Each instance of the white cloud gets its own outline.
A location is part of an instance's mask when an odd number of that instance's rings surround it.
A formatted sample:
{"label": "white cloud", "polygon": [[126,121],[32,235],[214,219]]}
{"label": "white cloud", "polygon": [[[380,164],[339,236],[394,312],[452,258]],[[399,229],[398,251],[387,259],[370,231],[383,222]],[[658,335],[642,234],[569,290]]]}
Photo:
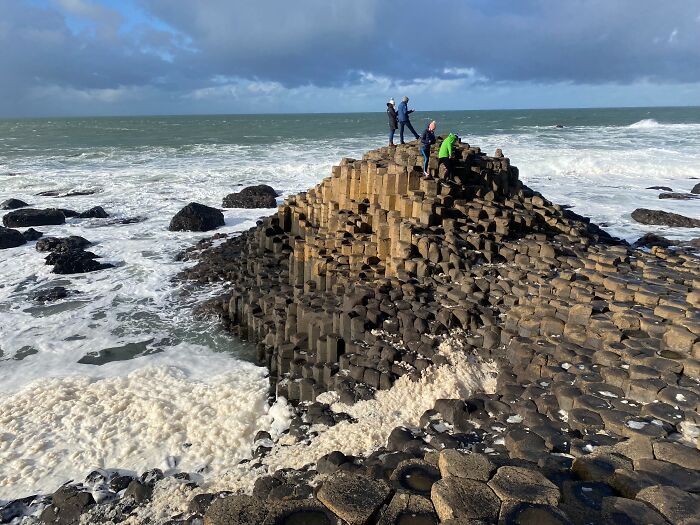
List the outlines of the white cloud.
{"label": "white cloud", "polygon": [[55,85],[48,85],[30,89],[30,94],[33,98],[38,99],[54,100],[59,103],[64,102],[113,104],[131,100],[137,100],[151,88],[124,86],[115,88],[93,89],[80,89]]}

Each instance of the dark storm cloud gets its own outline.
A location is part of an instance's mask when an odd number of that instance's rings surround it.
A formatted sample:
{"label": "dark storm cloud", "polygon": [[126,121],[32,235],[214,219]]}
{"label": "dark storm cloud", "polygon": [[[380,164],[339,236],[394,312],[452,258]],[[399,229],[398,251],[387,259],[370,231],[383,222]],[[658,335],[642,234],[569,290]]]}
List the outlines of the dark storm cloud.
{"label": "dark storm cloud", "polygon": [[40,99],[41,93],[94,105],[115,100],[136,100],[138,109],[167,100],[181,103],[190,94],[207,95],[206,89],[246,79],[256,82],[271,82],[286,88],[343,86],[350,90],[370,78],[378,82],[404,84],[420,79],[472,78],[472,82],[521,82],[533,84],[568,82],[575,84],[630,83],[641,79],[655,83],[700,82],[700,4],[695,0],[565,0],[296,0],[268,0],[261,2],[222,0],[134,0],[124,3],[90,0],[0,1],[0,114],[20,113],[16,108]]}
{"label": "dark storm cloud", "polygon": [[655,0],[541,0],[449,1],[323,0],[250,2],[169,0],[143,0],[145,6],[156,16],[190,37],[201,53],[192,68],[204,72],[213,67],[220,74],[255,75],[293,85],[308,82],[322,85],[345,81],[348,70],[361,70],[403,79],[440,74],[444,68],[473,68],[493,80],[600,82],[628,82],[645,77],[667,82],[700,80],[700,4],[695,0],[672,0],[661,3]]}

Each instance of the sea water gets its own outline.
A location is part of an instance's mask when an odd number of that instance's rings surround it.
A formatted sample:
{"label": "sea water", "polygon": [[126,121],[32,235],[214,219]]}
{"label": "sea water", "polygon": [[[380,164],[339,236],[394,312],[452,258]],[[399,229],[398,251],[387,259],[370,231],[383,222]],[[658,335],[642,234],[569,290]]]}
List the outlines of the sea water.
{"label": "sea water", "polygon": [[[251,362],[252,346],[223,334],[214,321],[193,318],[193,306],[221,291],[221,286],[194,287],[172,279],[193,262],[176,262],[176,254],[210,233],[167,232],[169,219],[190,201],[218,207],[226,194],[252,184],[269,184],[285,195],[303,191],[319,182],[342,157],[359,158],[365,151],[388,144],[386,116],[382,113],[331,115],[213,116],[0,120],[0,201],[18,197],[34,207],[61,207],[81,211],[100,204],[110,215],[109,219],[68,219],[65,225],[36,228],[51,236],[81,235],[94,243],[89,249],[116,267],[95,273],[69,276],[53,275],[33,243],[0,252],[0,500],[53,490],[64,481],[81,479],[94,468],[187,470],[220,477],[250,452],[254,432],[263,428],[278,436],[288,423],[289,411],[283,402],[268,408],[266,371]],[[700,230],[644,226],[634,222],[629,215],[638,206],[700,217],[699,201],[659,200],[653,185],[667,186],[680,193],[690,190],[700,178],[700,108],[647,108],[528,111],[415,112],[411,118],[419,133],[429,120],[437,119],[439,135],[452,131],[490,155],[499,147],[520,170],[521,180],[556,203],[571,205],[576,212],[589,216],[612,234],[631,241],[651,230],[677,240],[700,237]],[[228,210],[222,232],[233,234],[254,226],[256,219],[274,210]],[[53,303],[39,303],[32,297],[57,285],[73,291],[67,298]],[[49,197],[36,194],[52,190],[60,195],[87,190],[91,195]],[[123,224],[116,220],[139,217],[143,221]]]}

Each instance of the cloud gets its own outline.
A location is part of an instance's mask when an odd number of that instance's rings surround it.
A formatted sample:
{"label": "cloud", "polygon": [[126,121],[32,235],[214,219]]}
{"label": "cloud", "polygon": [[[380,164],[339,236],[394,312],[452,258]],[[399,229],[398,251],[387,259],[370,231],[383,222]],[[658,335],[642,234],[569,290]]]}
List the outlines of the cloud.
{"label": "cloud", "polygon": [[316,110],[315,100],[330,101],[332,97],[358,104],[369,104],[372,99],[409,92],[437,101],[449,94],[476,92],[483,87],[540,86],[543,105],[548,102],[543,86],[638,86],[647,83],[663,86],[693,85],[700,82],[700,33],[697,29],[697,0],[668,0],[662,5],[654,0],[572,0],[560,3],[550,0],[472,0],[468,2],[401,0],[268,0],[264,2],[233,2],[226,0],[131,0],[124,2],[101,0],[21,0],[3,3],[0,19],[0,72],[0,116],[51,110],[50,97],[65,101],[71,98],[86,111],[137,111],[145,107],[154,112],[199,110],[240,107],[233,102],[248,99],[240,108],[278,108],[280,99],[297,96],[308,110]]}

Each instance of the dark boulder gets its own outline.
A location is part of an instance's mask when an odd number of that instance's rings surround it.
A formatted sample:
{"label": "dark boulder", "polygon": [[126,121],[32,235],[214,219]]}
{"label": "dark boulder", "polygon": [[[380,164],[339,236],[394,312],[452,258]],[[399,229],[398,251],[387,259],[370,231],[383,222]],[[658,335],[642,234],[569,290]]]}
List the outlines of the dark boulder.
{"label": "dark boulder", "polygon": [[79,214],[78,217],[83,218],[108,218],[109,214],[100,206],[96,206],[86,211]]}
{"label": "dark boulder", "polygon": [[64,214],[66,218],[79,217],[80,213],[74,210],[61,208],[57,208]]}
{"label": "dark boulder", "polygon": [[192,202],[179,211],[172,219],[169,226],[169,231],[208,231],[224,225],[224,218],[223,214],[220,210],[197,203]]}
{"label": "dark boulder", "polygon": [[0,204],[0,209],[7,210],[11,210],[25,207],[30,206],[25,202],[18,199],[11,198],[4,201]]}
{"label": "dark boulder", "polygon": [[96,261],[98,257],[94,253],[81,250],[69,250],[61,252],[54,252],[46,257],[46,264],[54,266],[53,272],[57,274],[71,274],[91,272],[113,267],[113,265]]}
{"label": "dark boulder", "polygon": [[109,225],[116,224],[124,225],[134,224],[146,221],[148,217],[142,216],[136,216],[132,217],[128,217],[119,219],[114,219],[103,224]]}
{"label": "dark boulder", "polygon": [[29,228],[22,233],[22,234],[27,241],[34,241],[40,239],[43,235],[43,233],[34,229],[35,228]]}
{"label": "dark boulder", "polygon": [[700,194],[700,183],[697,183],[690,191],[690,193],[695,194]]}
{"label": "dark boulder", "polygon": [[237,193],[232,193],[226,196],[223,200],[222,206],[226,208],[273,208],[277,206],[276,198],[278,193],[271,187],[267,185],[257,185],[244,188],[244,189]]}
{"label": "dark boulder", "polygon": [[54,493],[52,497],[52,504],[47,506],[41,514],[40,519],[42,523],[55,523],[63,525],[77,525],[80,520],[80,515],[94,505],[95,501],[92,495],[86,491],[82,491],[76,487],[70,486],[63,486]]}
{"label": "dark boulder", "polygon": [[662,236],[652,233],[647,233],[632,244],[635,247],[648,247],[657,246],[665,248],[673,246],[680,244],[676,241],[670,240]]}
{"label": "dark boulder", "polygon": [[80,236],[70,236],[65,238],[53,237],[46,237],[39,240],[36,245],[37,252],[63,252],[80,250],[90,245],[90,241]]}
{"label": "dark boulder", "polygon": [[0,227],[0,249],[5,249],[20,246],[26,243],[27,241],[20,231],[8,228]]}
{"label": "dark boulder", "polygon": [[645,189],[658,190],[669,192],[673,192],[673,189],[669,187],[665,186],[650,186],[652,187],[648,187]]}
{"label": "dark boulder", "polygon": [[671,193],[663,193],[659,194],[658,198],[661,199],[686,200],[698,199],[699,197],[693,194],[690,194],[673,192]]}
{"label": "dark boulder", "polygon": [[26,227],[48,225],[59,225],[65,223],[66,216],[62,210],[54,209],[40,209],[26,208],[9,212],[3,218],[3,224],[8,227]]}
{"label": "dark boulder", "polygon": [[657,225],[662,225],[674,227],[682,227],[693,228],[700,227],[700,220],[683,216],[678,214],[657,210],[653,210],[640,208],[633,211],[631,215],[634,220],[642,224]]}
{"label": "dark boulder", "polygon": [[57,286],[50,289],[41,291],[36,293],[33,297],[35,301],[40,302],[51,302],[62,299],[68,296],[69,292],[65,287]]}

